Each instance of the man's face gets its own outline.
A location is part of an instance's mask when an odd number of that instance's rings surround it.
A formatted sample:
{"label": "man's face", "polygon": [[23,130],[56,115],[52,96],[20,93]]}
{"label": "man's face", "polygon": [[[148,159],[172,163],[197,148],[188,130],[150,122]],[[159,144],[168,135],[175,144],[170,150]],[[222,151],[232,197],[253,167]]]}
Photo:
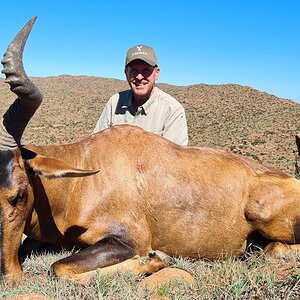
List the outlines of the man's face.
{"label": "man's face", "polygon": [[160,70],[158,67],[154,67],[141,60],[134,60],[126,67],[125,72],[127,80],[134,94],[136,100],[147,101],[154,91],[153,87],[155,83],[159,76]]}

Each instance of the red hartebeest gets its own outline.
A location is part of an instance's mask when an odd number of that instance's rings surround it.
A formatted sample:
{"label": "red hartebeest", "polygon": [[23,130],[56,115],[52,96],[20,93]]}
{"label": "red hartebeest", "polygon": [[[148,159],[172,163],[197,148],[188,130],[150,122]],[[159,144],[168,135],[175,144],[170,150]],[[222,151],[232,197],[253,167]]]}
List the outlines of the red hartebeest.
{"label": "red hartebeest", "polygon": [[117,269],[131,271],[135,273],[150,273],[164,267],[164,257],[179,255],[187,257],[215,259],[225,255],[241,255],[253,237],[261,235],[271,241],[267,248],[272,251],[295,251],[299,249],[300,233],[300,182],[285,173],[260,165],[246,158],[226,151],[207,148],[186,147],[178,146],[163,138],[133,126],[116,126],[102,131],[74,144],[50,146],[20,146],[20,139],[27,123],[42,100],[42,93],[26,76],[22,63],[23,47],[36,18],[32,18],[9,46],[2,62],[7,81],[18,98],[4,115],[0,138],[0,273],[11,282],[21,277],[21,268],[18,258],[18,250],[23,233],[35,240],[56,245],[79,245],[83,250],[55,263],[52,268],[55,275],[64,276],[82,282],[91,277],[98,267],[109,272]]}

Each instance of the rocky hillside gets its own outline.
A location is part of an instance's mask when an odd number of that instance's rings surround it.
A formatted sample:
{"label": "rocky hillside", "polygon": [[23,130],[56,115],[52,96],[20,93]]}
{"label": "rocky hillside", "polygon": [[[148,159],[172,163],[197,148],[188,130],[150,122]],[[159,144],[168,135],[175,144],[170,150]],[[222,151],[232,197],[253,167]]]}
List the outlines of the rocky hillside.
{"label": "rocky hillside", "polygon": [[[177,98],[186,108],[189,129],[190,145],[218,147],[230,150],[252,158],[266,165],[274,166],[291,174],[294,172],[295,152],[294,136],[300,131],[300,123],[297,119],[300,115],[300,105],[291,100],[283,99],[254,89],[249,87],[232,84],[224,85],[209,85],[203,84],[180,87],[163,84],[159,84],[160,88]],[[84,76],[71,76],[65,75],[61,76],[31,79],[44,90],[44,102],[28,126],[22,141],[26,144],[56,144],[77,141],[87,136],[92,130],[105,103],[112,94],[121,90],[127,89],[127,83],[121,80]],[[4,111],[15,98],[2,78],[0,79],[0,114]]]}

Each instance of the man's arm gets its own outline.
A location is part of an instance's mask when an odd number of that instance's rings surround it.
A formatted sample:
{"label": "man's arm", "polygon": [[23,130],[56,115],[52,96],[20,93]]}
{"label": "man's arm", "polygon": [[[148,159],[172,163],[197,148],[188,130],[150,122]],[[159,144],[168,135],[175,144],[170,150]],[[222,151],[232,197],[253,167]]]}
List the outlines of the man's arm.
{"label": "man's arm", "polygon": [[188,133],[186,117],[185,112],[183,107],[174,111],[172,115],[168,119],[166,122],[165,128],[162,136],[179,145],[186,146],[188,143]]}

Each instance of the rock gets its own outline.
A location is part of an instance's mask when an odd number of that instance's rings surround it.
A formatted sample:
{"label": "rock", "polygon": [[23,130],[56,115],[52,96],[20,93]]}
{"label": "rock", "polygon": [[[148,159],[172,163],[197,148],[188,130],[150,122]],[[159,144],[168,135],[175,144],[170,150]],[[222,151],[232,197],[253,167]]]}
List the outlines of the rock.
{"label": "rock", "polygon": [[[188,285],[192,287],[196,285],[195,281],[192,275],[189,273],[181,269],[175,268],[165,268],[149,276],[144,278],[139,284],[148,288],[150,292],[153,292],[164,285],[167,285],[175,281],[182,281],[186,283]],[[160,299],[158,298],[150,298],[153,299]]]}
{"label": "rock", "polygon": [[29,293],[31,294],[22,294],[14,296],[11,297],[6,299],[7,300],[53,300],[53,299],[46,296],[41,295],[33,293]]}

